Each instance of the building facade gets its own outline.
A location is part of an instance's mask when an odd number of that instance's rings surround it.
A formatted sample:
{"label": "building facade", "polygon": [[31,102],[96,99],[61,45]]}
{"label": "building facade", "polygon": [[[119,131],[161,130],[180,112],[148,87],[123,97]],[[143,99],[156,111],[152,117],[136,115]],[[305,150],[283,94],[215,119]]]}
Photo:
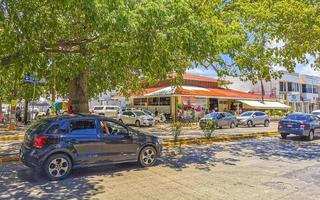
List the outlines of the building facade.
{"label": "building facade", "polygon": [[192,111],[195,111],[197,117],[202,117],[205,113],[213,111],[227,111],[235,113],[240,113],[247,110],[256,110],[279,109],[288,109],[289,107],[269,97],[264,97],[265,101],[261,103],[261,95],[254,94],[230,89],[225,88],[223,85],[230,84],[229,82],[222,82],[217,79],[194,75],[192,74],[183,74],[183,83],[180,87],[171,86],[170,79],[162,81],[156,85],[145,89],[143,93],[134,95],[129,98],[129,106],[150,110],[154,113],[156,109],[160,113],[170,114],[174,120],[178,116],[188,117]]}
{"label": "building facade", "polygon": [[[315,110],[320,109],[319,102],[320,77],[295,73],[288,73],[284,72],[283,76],[279,79],[275,80],[272,80],[268,82],[264,81],[262,83],[264,87],[265,96],[275,99],[285,104],[290,106],[292,112],[298,112],[309,113]],[[232,83],[228,87],[231,89],[248,92],[254,94],[260,95],[262,90],[261,87],[261,83],[253,84],[247,81],[245,83],[238,78],[234,77],[228,77],[227,79]]]}

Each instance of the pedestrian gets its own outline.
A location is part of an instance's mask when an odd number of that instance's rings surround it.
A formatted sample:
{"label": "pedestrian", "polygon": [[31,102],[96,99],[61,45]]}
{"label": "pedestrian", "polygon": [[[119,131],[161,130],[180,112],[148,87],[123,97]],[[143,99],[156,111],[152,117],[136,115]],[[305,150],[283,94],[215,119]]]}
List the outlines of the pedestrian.
{"label": "pedestrian", "polygon": [[159,113],[158,112],[157,108],[155,108],[155,117],[157,117]]}
{"label": "pedestrian", "polygon": [[19,123],[22,119],[21,116],[21,112],[22,112],[20,107],[18,106],[16,109],[16,119]]}
{"label": "pedestrian", "polygon": [[46,116],[50,116],[51,105],[46,111]]}
{"label": "pedestrian", "polygon": [[193,107],[191,110],[191,118],[193,122],[195,119],[195,109]]}
{"label": "pedestrian", "polygon": [[67,114],[70,115],[74,114],[74,112],[72,106],[71,105],[68,107]]}

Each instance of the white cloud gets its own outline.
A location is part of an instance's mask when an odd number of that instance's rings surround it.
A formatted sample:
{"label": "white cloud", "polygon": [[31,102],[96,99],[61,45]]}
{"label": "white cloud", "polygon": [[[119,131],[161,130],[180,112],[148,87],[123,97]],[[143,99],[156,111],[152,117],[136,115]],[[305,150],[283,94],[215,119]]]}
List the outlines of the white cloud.
{"label": "white cloud", "polygon": [[199,66],[200,67],[192,68],[187,70],[186,73],[190,73],[192,74],[205,76],[210,77],[217,77],[217,75],[213,69],[214,68],[209,67],[207,70],[205,67]]}

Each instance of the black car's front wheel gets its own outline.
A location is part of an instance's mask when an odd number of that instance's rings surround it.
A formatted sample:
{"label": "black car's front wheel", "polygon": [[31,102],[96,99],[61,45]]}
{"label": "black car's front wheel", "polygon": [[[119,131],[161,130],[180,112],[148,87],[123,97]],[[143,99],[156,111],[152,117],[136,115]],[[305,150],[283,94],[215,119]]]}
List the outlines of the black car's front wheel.
{"label": "black car's front wheel", "polygon": [[67,155],[63,154],[54,154],[47,159],[43,167],[44,167],[44,171],[49,179],[52,180],[58,180],[63,179],[68,176],[70,172],[72,167],[72,163],[70,159]]}
{"label": "black car's front wheel", "polygon": [[140,153],[139,157],[139,161],[140,165],[142,165],[144,167],[149,167],[154,165],[156,161],[157,157],[157,153],[155,149],[156,148],[150,147],[152,146],[148,146],[144,148],[143,148]]}

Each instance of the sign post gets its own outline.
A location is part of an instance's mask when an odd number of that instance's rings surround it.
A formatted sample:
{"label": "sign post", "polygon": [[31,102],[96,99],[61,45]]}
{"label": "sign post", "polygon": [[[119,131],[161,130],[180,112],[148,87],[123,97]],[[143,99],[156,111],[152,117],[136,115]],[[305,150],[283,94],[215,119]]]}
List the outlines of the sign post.
{"label": "sign post", "polygon": [[37,78],[30,76],[25,76],[24,79],[24,83],[29,84],[33,84],[33,88],[32,101],[32,107],[31,120],[33,120],[34,110],[34,102],[35,94],[36,84],[41,84],[45,83],[45,81],[37,79]]}

